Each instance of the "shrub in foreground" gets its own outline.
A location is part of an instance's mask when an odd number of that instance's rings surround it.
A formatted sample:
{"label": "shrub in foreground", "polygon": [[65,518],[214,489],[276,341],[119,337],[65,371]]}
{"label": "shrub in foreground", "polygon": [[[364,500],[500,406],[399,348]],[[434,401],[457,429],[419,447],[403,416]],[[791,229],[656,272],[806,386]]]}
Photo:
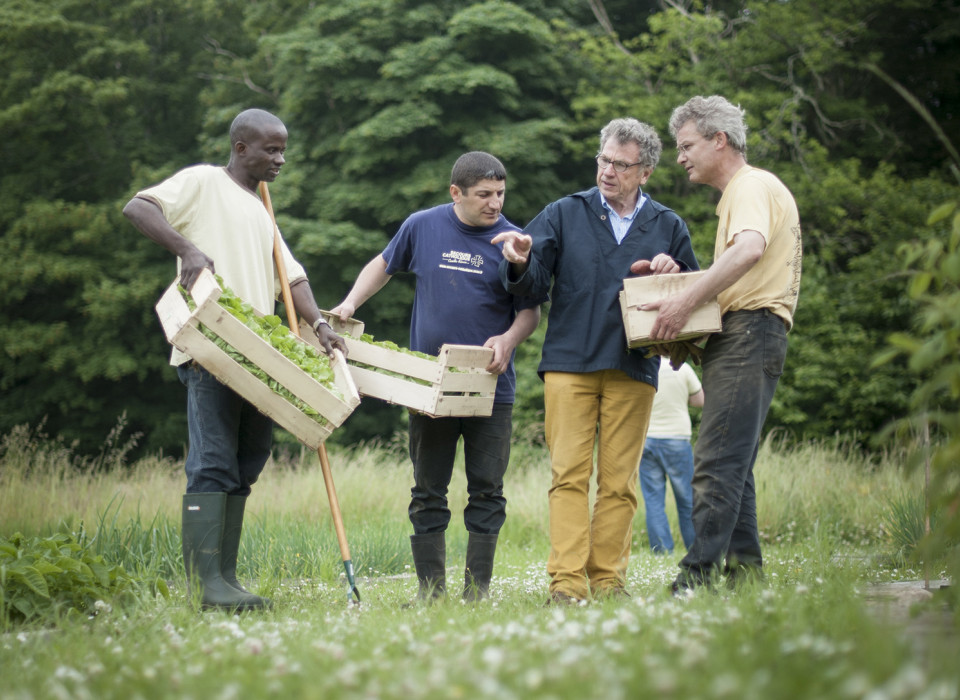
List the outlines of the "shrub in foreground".
{"label": "shrub in foreground", "polygon": [[59,533],[43,538],[28,538],[17,532],[9,539],[0,537],[0,618],[4,627],[20,622],[55,619],[62,615],[96,615],[100,608],[133,592],[134,581],[121,566],[108,564],[101,556],[92,554],[67,533]]}

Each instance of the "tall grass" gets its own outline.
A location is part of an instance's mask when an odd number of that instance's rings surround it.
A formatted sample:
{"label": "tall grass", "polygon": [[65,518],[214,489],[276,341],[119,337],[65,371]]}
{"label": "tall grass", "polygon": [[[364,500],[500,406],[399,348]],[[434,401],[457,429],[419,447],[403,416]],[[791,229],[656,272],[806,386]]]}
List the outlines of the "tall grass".
{"label": "tall grass", "polygon": [[[100,552],[132,568],[172,578],[181,572],[178,532],[184,479],[181,465],[170,458],[154,457],[128,464],[107,460],[96,468],[76,458],[69,448],[34,431],[19,427],[4,438],[0,455],[0,532],[44,535],[61,528],[85,532]],[[891,510],[903,496],[923,497],[919,478],[905,476],[895,455],[866,455],[841,442],[813,442],[789,448],[770,438],[761,447],[756,468],[759,526],[767,544],[794,544],[816,536],[848,550],[889,545],[891,553],[904,550],[904,542],[892,540]],[[248,501],[241,561],[241,575],[272,572],[274,577],[338,577],[341,565],[327,495],[316,455],[308,452],[271,459]],[[410,527],[406,516],[413,470],[404,451],[395,446],[361,445],[330,451],[334,479],[354,564],[359,574],[396,574],[408,571]],[[505,485],[509,513],[500,537],[502,551],[547,552],[547,490],[550,478],[549,456],[541,445],[522,442],[515,445]],[[467,498],[460,454],[448,497],[452,516],[447,545],[453,559],[463,554],[466,541],[461,514]],[[634,549],[642,552],[647,545],[642,500],[635,522]],[[676,509],[668,496],[668,515],[676,526]]]}
{"label": "tall grass", "polygon": [[331,451],[330,456],[363,604],[349,607],[323,480],[315,456],[307,452],[276,458],[269,464],[248,503],[239,574],[254,590],[275,599],[273,611],[236,617],[225,613],[197,614],[183,595],[179,524],[183,477],[179,463],[159,457],[127,465],[108,458],[92,469],[63,445],[22,429],[6,437],[0,457],[0,533],[44,534],[65,526],[146,583],[159,576],[172,582],[170,597],[140,595],[134,607],[98,606],[88,620],[58,620],[51,629],[23,628],[0,635],[0,698],[54,697],[143,698],[291,696],[301,698],[712,698],[958,698],[957,636],[914,631],[867,604],[862,592],[872,582],[917,577],[881,555],[901,547],[888,530],[891,499],[920,492],[918,482],[903,476],[893,455],[864,456],[839,443],[814,443],[788,448],[771,439],[761,447],[756,471],[768,582],[733,592],[723,589],[677,601],[666,592],[681,553],[659,557],[648,552],[640,509],[627,583],[633,598],[578,607],[545,607],[549,460],[542,446],[518,442],[506,481],[508,507],[489,601],[465,606],[457,596],[466,540],[461,514],[466,498],[461,460],[449,494],[453,516],[448,535],[448,598],[432,606],[408,606],[417,587],[410,570],[407,516],[412,469],[402,449],[365,445]]}

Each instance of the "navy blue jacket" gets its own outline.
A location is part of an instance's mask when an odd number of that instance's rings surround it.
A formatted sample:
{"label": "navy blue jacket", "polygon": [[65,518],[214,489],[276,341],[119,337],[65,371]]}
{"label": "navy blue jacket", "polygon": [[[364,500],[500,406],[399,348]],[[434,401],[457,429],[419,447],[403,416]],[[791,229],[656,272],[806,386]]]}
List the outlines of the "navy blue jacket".
{"label": "navy blue jacket", "polygon": [[657,387],[659,357],[645,358],[643,349],[628,350],[619,299],[623,278],[634,277],[629,268],[633,262],[643,259],[650,260],[660,253],[667,253],[686,271],[699,270],[686,224],[675,212],[649,198],[638,213],[621,244],[617,244],[598,190],[596,186],[588,191],[570,195],[548,205],[523,231],[534,239],[529,266],[519,279],[510,279],[510,263],[504,259],[500,264],[500,277],[509,292],[519,296],[539,296],[552,288],[546,335],[538,374],[553,371],[581,373],[617,368],[632,378]]}

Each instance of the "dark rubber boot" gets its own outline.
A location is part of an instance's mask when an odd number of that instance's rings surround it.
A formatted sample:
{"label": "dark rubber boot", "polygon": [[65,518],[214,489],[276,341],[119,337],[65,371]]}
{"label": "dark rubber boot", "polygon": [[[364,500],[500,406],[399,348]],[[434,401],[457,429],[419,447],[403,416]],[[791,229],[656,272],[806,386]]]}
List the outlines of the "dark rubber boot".
{"label": "dark rubber boot", "polygon": [[262,609],[265,601],[257,596],[236,589],[224,580],[221,573],[221,550],[226,498],[226,493],[197,493],[184,495],[182,514],[182,547],[188,587],[196,585],[201,587],[200,605],[204,609],[216,608],[234,610]]}
{"label": "dark rubber boot", "polygon": [[498,538],[498,534],[488,534],[468,533],[468,540],[466,556],[465,581],[462,599],[468,602],[475,602],[488,597],[489,586],[492,576],[494,557]]}
{"label": "dark rubber boot", "polygon": [[418,580],[418,599],[427,601],[436,599],[445,595],[445,532],[410,536],[414,564]]}
{"label": "dark rubber boot", "polygon": [[[227,495],[225,506],[223,532],[221,542],[221,573],[224,580],[231,586],[242,592],[257,598],[240,584],[236,576],[236,569],[245,508],[246,496]],[[260,598],[263,607],[271,607],[273,602],[269,599]]]}

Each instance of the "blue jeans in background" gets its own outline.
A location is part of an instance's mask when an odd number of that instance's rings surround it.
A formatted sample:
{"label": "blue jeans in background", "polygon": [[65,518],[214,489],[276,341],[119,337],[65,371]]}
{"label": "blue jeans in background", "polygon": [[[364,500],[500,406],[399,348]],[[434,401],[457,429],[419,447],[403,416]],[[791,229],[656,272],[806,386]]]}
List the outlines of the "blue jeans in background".
{"label": "blue jeans in background", "polygon": [[763,566],[757,521],[754,467],[759,447],[762,427],[784,366],[787,346],[786,328],[782,320],[768,309],[727,312],[722,319],[723,332],[711,336],[704,351],[702,380],[705,398],[698,438],[694,453],[694,499],[693,518],[696,535],[694,543],[680,563],[681,573],[678,580],[693,585],[706,582],[718,573],[725,562],[727,571],[743,567],[759,570]]}
{"label": "blue jeans in background", "polygon": [[200,366],[191,361],[177,367],[178,376],[187,389],[187,411],[189,444],[185,467],[187,479],[186,493],[224,492],[230,495],[249,496],[252,485],[260,475],[271,453],[273,422],[254,407]]}
{"label": "blue jeans in background", "polygon": [[694,529],[692,519],[692,503],[693,499],[692,480],[694,467],[692,446],[687,438],[655,438],[647,437],[639,469],[639,480],[645,508],[646,524],[651,550],[658,553],[672,553],[674,548],[673,539],[665,509],[666,483],[669,479],[675,498],[681,535],[686,549],[692,545],[694,538]]}
{"label": "blue jeans in background", "polygon": [[466,531],[478,534],[498,534],[505,519],[506,500],[503,495],[503,479],[509,460],[512,431],[512,403],[495,403],[491,417],[445,417],[435,418],[411,412],[409,420],[409,449],[414,468],[414,481],[408,513],[415,535],[445,532],[451,516],[447,501],[447,492],[451,480],[459,439],[463,438],[468,501],[463,513]]}

